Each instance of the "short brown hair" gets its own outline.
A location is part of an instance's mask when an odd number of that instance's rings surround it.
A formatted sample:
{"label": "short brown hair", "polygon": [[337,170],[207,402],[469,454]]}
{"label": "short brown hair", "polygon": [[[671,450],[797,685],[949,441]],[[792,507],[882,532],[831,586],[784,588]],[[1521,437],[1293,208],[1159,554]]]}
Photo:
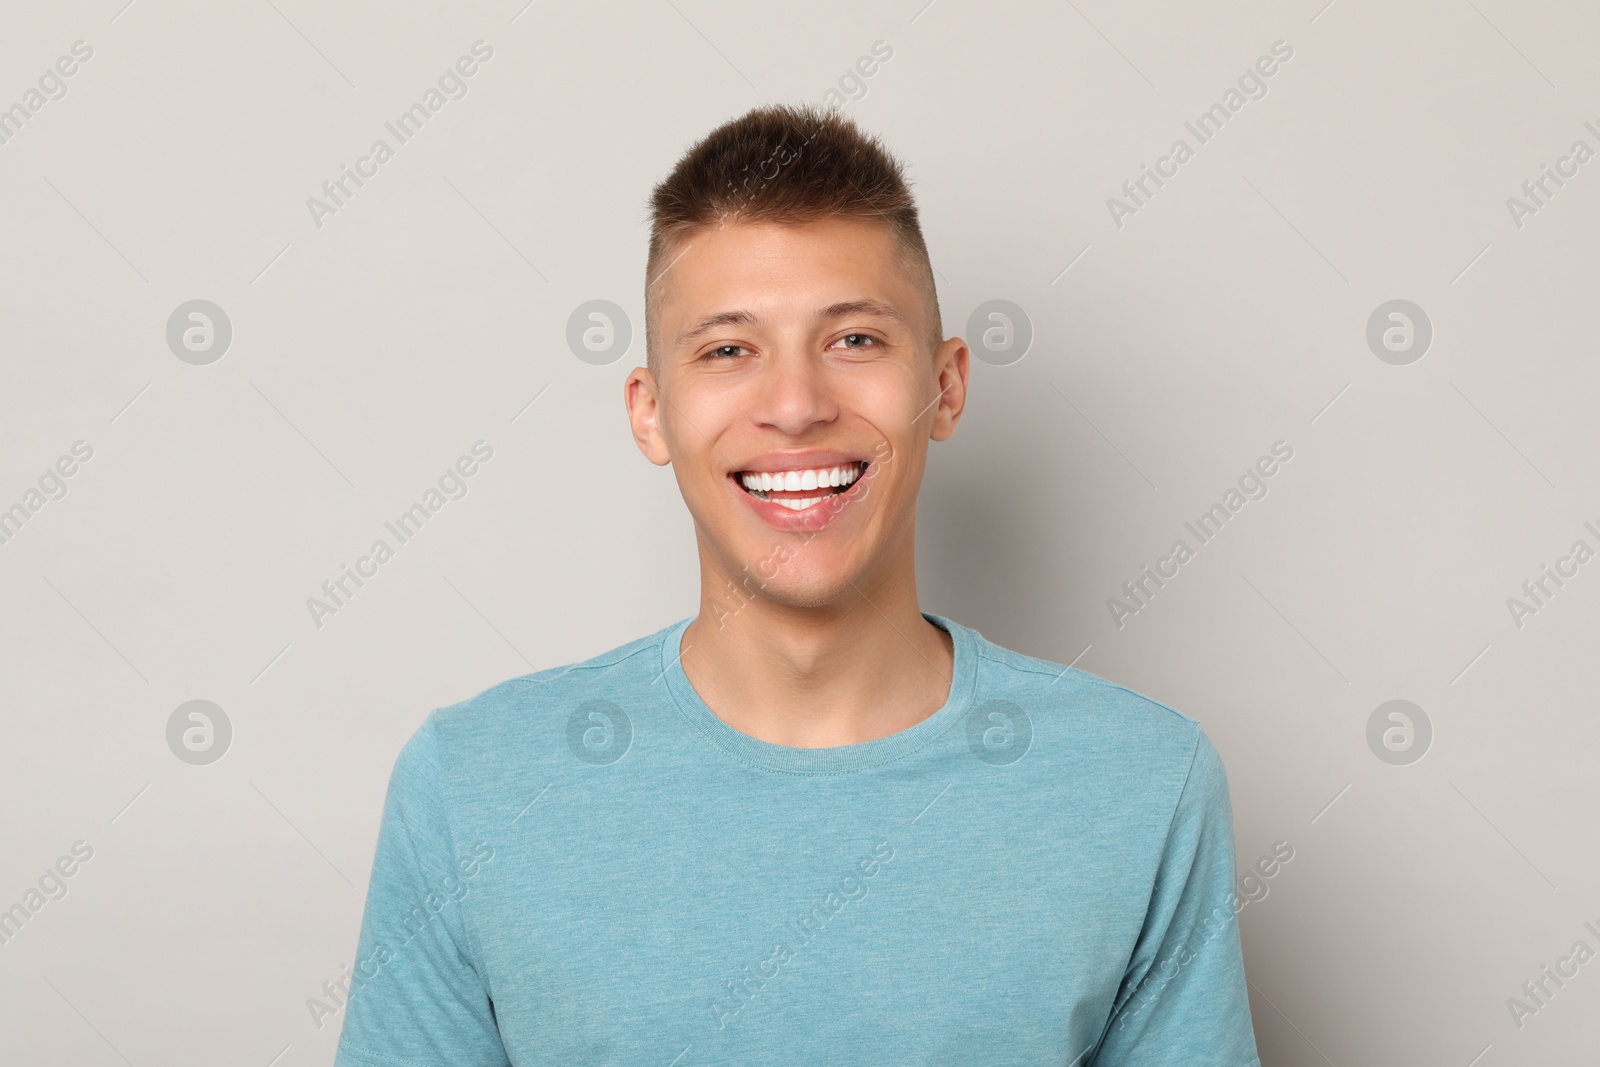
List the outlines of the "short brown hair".
{"label": "short brown hair", "polygon": [[661,278],[672,267],[675,246],[695,229],[732,221],[798,224],[834,217],[878,219],[887,224],[902,250],[905,263],[923,291],[929,308],[932,347],[936,350],[943,338],[934,278],[915,203],[898,161],[874,138],[838,112],[813,105],[772,105],[759,107],[715,129],[688,150],[668,177],[655,187],[651,201],[651,232],[645,292],[647,363],[653,372],[658,369],[660,340],[655,336]]}

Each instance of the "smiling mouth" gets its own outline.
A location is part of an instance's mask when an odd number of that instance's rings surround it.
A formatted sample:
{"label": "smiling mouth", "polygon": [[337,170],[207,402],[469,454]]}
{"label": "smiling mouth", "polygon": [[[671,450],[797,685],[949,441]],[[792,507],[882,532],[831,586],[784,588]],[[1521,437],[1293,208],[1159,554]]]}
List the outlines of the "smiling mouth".
{"label": "smiling mouth", "polygon": [[731,475],[744,491],[758,499],[778,504],[795,511],[802,511],[819,503],[831,496],[845,493],[860,479],[870,465],[866,460],[826,468],[817,468],[770,472],[738,471]]}

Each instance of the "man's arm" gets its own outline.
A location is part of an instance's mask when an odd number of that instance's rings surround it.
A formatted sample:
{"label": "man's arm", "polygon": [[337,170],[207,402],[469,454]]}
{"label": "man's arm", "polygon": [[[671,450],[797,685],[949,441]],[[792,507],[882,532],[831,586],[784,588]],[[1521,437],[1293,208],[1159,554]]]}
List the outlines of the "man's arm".
{"label": "man's arm", "polygon": [[394,765],[388,789],[358,945],[352,984],[335,1063],[344,1067],[509,1067],[481,969],[481,955],[464,919],[463,904],[493,856],[493,842],[457,842],[451,834],[444,802],[443,775],[435,722],[431,716],[403,747]]}
{"label": "man's arm", "polygon": [[1145,925],[1134,951],[1105,1035],[1089,1064],[1098,1067],[1260,1067],[1253,1034],[1236,914],[1234,839],[1228,783],[1219,754],[1202,729],[1197,729],[1196,747],[1162,855]]}

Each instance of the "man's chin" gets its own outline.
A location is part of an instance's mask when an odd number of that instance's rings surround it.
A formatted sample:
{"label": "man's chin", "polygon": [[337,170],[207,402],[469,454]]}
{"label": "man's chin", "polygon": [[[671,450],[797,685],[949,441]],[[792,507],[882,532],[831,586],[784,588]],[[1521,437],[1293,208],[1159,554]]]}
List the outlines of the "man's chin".
{"label": "man's chin", "polygon": [[851,609],[860,602],[859,582],[852,568],[836,567],[821,569],[814,560],[801,561],[796,555],[783,562],[764,560],[761,568],[753,564],[745,569],[738,589],[726,588],[719,599],[735,599],[734,608],[758,601],[779,609],[818,610],[834,607]]}
{"label": "man's chin", "polygon": [[847,582],[819,582],[791,585],[781,589],[775,589],[769,585],[761,594],[776,605],[793,609],[818,610],[836,607],[854,607],[860,598],[854,587]]}

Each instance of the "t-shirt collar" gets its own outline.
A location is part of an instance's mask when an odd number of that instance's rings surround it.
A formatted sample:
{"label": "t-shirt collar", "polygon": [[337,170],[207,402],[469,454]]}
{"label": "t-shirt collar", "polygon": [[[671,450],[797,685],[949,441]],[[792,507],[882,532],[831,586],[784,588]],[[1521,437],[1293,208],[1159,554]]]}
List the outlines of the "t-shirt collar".
{"label": "t-shirt collar", "polygon": [[976,681],[977,637],[973,631],[937,614],[922,611],[922,616],[951,635],[954,646],[953,674],[946,702],[932,715],[906,729],[884,737],[850,745],[822,748],[805,748],[780,745],[757,739],[725,723],[705,704],[681,667],[681,640],[695,616],[687,617],[664,630],[659,648],[659,673],[677,709],[708,742],[744,762],[772,771],[818,775],[849,773],[886,764],[923,748],[963,718],[972,703]]}

